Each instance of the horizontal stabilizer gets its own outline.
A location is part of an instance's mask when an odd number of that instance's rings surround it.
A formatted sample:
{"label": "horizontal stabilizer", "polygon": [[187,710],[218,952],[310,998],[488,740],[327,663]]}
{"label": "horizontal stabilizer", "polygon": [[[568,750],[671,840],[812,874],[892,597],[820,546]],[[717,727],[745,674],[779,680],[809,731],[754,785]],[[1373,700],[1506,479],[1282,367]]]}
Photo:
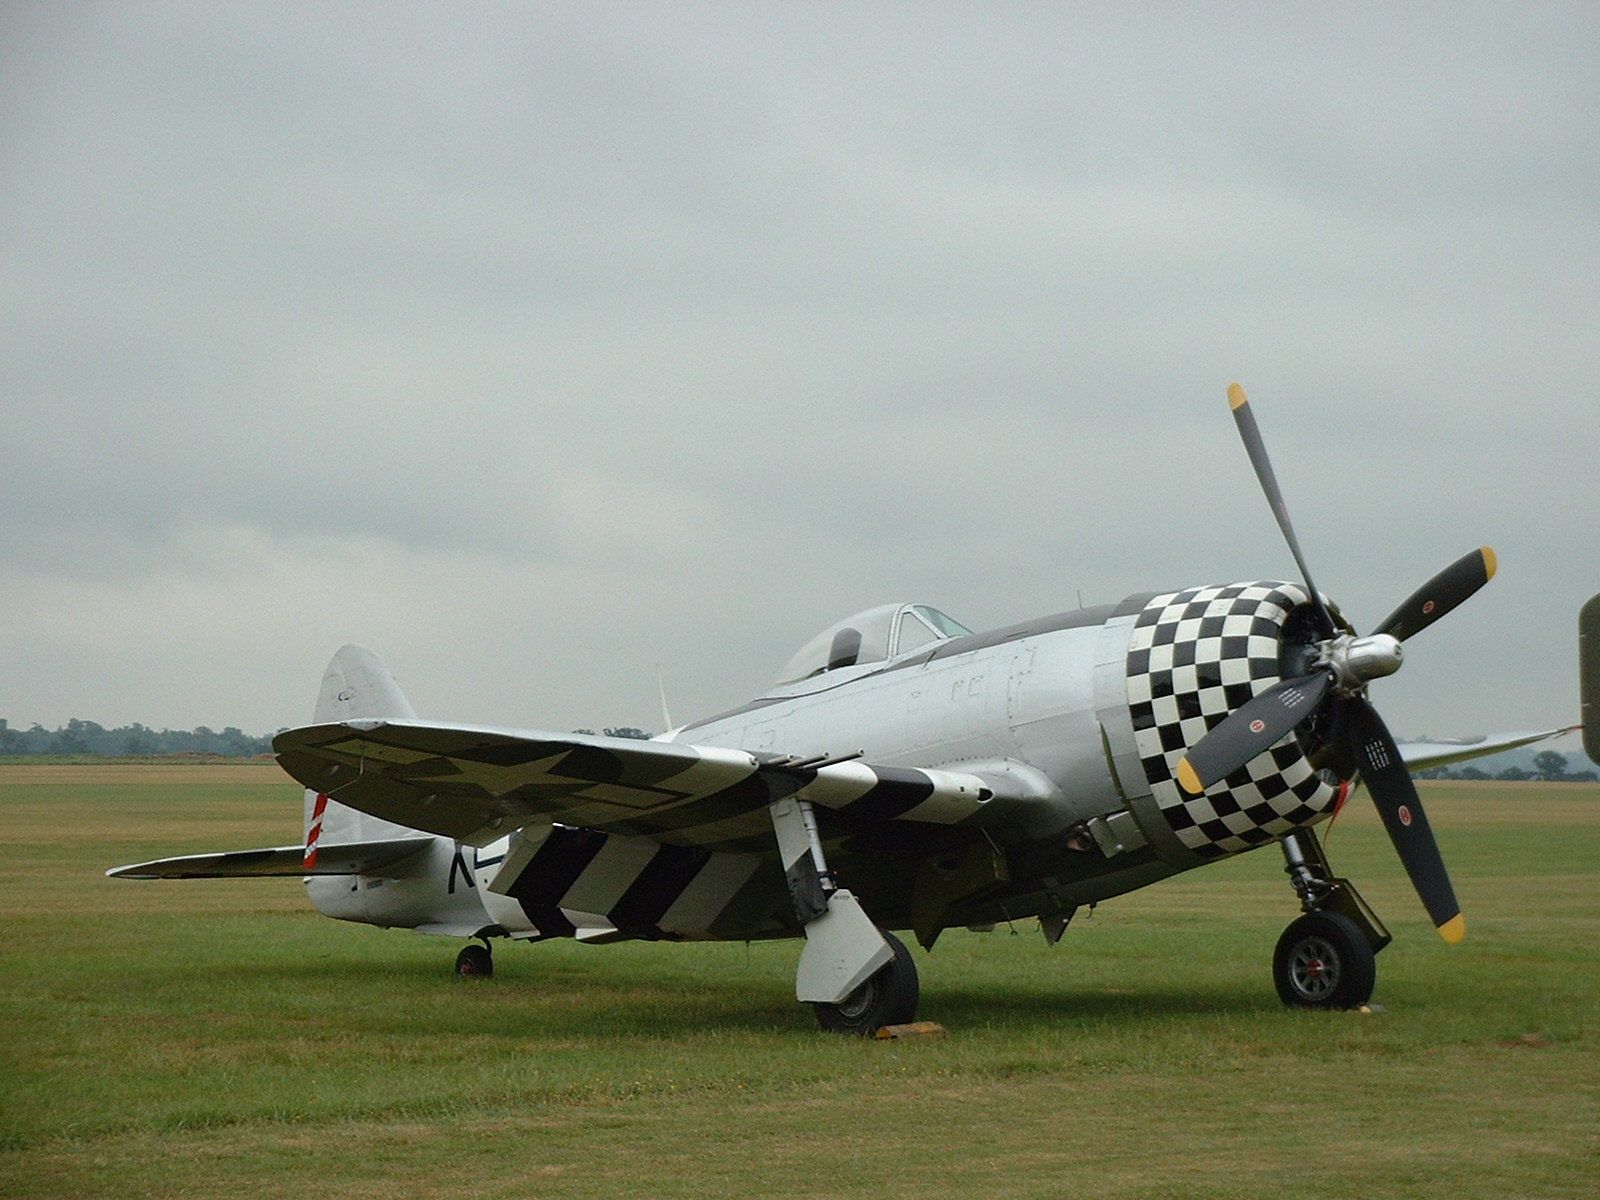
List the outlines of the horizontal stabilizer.
{"label": "horizontal stabilizer", "polygon": [[306,848],[300,845],[182,856],[111,868],[106,873],[108,877],[138,879],[175,879],[377,875],[426,849],[435,840],[427,837],[319,845],[314,868],[305,867]]}

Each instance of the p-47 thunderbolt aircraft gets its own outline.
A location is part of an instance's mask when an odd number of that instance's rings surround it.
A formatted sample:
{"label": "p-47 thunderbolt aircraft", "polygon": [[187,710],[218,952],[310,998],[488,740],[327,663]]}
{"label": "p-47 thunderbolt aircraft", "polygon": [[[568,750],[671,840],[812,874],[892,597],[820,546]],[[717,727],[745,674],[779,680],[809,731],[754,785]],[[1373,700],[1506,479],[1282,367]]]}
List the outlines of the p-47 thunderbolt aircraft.
{"label": "p-47 thunderbolt aircraft", "polygon": [[1525,744],[1559,730],[1401,749],[1367,698],[1368,683],[1401,667],[1403,644],[1475,593],[1496,571],[1493,552],[1476,548],[1445,569],[1365,636],[1313,585],[1244,392],[1234,384],[1229,403],[1259,479],[1299,568],[1302,583],[1255,581],[1146,593],[978,634],[923,604],[887,604],[840,621],[803,646],[766,693],[740,707],[644,740],[467,726],[419,720],[389,672],[368,649],[344,646],[324,675],[313,723],[274,738],[279,763],[305,787],[305,845],[184,857],[112,869],[126,879],[302,875],[315,908],[335,918],[483,941],[460,951],[460,974],[491,973],[490,939],[669,940],[804,937],[795,990],[827,1029],[861,1034],[916,1018],[919,979],[911,955],[890,930],[908,930],[929,950],[943,929],[1036,918],[1054,943],[1079,907],[1268,844],[1281,847],[1303,914],[1286,928],[1273,958],[1276,986],[1285,1003],[1319,1008],[1362,1005],[1375,987],[1374,955],[1391,937],[1348,881],[1334,875],[1314,833],[1361,778],[1433,921],[1447,941],[1460,941],[1465,924],[1408,770]]}

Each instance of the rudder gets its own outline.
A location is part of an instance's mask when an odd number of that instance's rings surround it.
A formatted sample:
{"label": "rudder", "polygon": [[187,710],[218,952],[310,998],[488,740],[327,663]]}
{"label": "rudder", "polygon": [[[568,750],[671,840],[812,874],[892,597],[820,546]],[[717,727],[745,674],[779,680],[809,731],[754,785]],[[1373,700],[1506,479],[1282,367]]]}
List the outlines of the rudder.
{"label": "rudder", "polygon": [[[364,719],[415,719],[416,713],[391,672],[373,651],[363,646],[348,643],[334,654],[323,676],[313,719],[317,725]],[[319,840],[346,842],[386,838],[417,832],[354,810],[309,789],[305,790],[304,827],[307,861],[313,861]]]}

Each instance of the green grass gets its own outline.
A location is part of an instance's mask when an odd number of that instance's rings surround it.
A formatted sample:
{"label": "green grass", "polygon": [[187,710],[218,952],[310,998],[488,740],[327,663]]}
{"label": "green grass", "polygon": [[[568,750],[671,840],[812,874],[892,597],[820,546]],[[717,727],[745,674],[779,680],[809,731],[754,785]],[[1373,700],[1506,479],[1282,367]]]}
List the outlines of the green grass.
{"label": "green grass", "polygon": [[1048,949],[1031,923],[984,936],[952,931],[920,962],[924,1016],[950,1028],[946,1041],[880,1044],[824,1036],[791,994],[796,945],[498,945],[494,981],[455,981],[452,942],[331,922],[310,913],[297,880],[138,883],[103,879],[104,867],[163,854],[297,842],[301,793],[271,765],[0,766],[0,815],[6,830],[0,885],[0,1195],[261,1197],[730,1195],[939,1196],[1594,1196],[1599,1189],[1600,786],[1429,784],[1423,793],[1468,914],[1468,941],[1452,949],[1436,938],[1360,796],[1332,834],[1330,854],[1390,923],[1397,941],[1379,957],[1378,1015],[1287,1013],[1273,996],[1266,960],[1294,904],[1270,850],[1197,871],[1081,914],[1059,946]]}

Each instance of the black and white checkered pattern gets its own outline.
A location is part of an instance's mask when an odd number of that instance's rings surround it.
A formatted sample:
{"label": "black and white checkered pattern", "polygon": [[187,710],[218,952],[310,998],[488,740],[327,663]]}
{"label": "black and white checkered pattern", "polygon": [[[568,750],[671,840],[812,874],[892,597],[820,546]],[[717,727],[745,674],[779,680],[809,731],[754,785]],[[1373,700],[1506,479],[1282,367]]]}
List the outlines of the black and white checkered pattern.
{"label": "black and white checkered pattern", "polygon": [[1202,857],[1217,858],[1267,843],[1322,816],[1333,803],[1336,791],[1313,770],[1292,733],[1198,797],[1183,792],[1173,773],[1187,751],[1230,713],[1279,680],[1279,645],[1282,628],[1292,609],[1308,600],[1304,590],[1290,583],[1257,582],[1185,590],[1154,597],[1142,611],[1132,633],[1127,660],[1128,698],[1137,749],[1153,795],[1181,843]]}

